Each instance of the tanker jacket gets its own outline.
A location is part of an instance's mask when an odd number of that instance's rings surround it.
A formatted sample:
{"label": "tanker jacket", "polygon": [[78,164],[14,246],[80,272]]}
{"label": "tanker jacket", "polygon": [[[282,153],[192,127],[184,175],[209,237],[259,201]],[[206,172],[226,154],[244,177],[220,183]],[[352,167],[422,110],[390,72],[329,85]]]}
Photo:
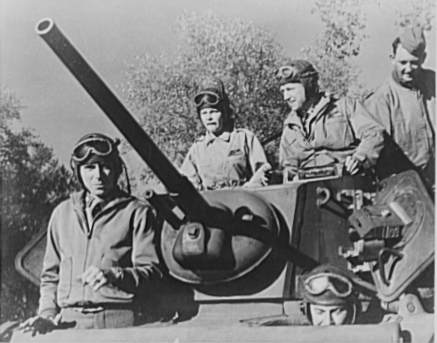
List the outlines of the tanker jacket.
{"label": "tanker jacket", "polygon": [[181,167],[180,172],[186,176],[194,184],[196,188],[200,190],[239,186],[250,180],[256,170],[267,161],[265,153],[258,139],[251,131],[244,129],[235,129],[231,132],[225,131],[218,137],[209,133],[197,139],[190,149]]}
{"label": "tanker jacket", "polygon": [[372,115],[382,124],[384,128],[414,165],[421,168],[425,168],[434,155],[435,146],[435,126],[436,106],[435,99],[436,95],[435,88],[435,73],[430,70],[421,70],[419,77],[418,75],[419,84],[412,89],[402,86],[396,79],[393,74],[367,99],[364,104]]}
{"label": "tanker jacket", "polygon": [[[89,231],[84,209],[85,191],[71,194],[69,199],[57,206],[53,212],[49,224],[47,235],[47,245],[41,278],[39,314],[46,316],[55,315],[61,308],[68,307],[99,306],[112,305],[130,307],[136,297],[148,291],[148,287],[161,278],[162,274],[158,266],[158,259],[153,240],[154,236],[153,226],[155,221],[155,217],[152,209],[137,199],[125,193],[120,192],[117,197],[109,201],[103,209],[96,216]],[[105,285],[95,292],[90,285],[84,285],[81,276],[90,266],[95,266],[103,270],[111,268],[117,268],[117,279],[114,283]]]}
{"label": "tanker jacket", "polygon": [[304,124],[295,111],[290,112],[284,123],[284,128],[281,139],[279,155],[281,167],[306,167],[323,166],[334,163],[343,163],[348,155],[352,156],[361,162],[365,168],[373,166],[376,162],[383,147],[383,129],[369,114],[360,103],[350,98],[345,97],[338,99],[328,95],[323,95],[319,102],[308,112],[308,116]]}

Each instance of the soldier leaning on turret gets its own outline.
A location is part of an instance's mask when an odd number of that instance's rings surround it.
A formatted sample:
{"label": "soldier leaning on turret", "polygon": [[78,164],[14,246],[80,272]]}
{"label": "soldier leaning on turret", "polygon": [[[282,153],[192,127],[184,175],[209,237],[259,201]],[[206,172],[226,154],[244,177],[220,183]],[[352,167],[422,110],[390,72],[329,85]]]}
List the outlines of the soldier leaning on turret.
{"label": "soldier leaning on turret", "polygon": [[199,118],[206,129],[206,134],[197,139],[190,149],[179,171],[186,176],[200,190],[242,186],[249,187],[263,186],[267,184],[266,172],[271,169],[263,149],[256,136],[250,130],[234,128],[234,114],[232,109],[222,81],[214,77],[210,77],[203,80],[199,91],[194,98],[194,102]]}
{"label": "soldier leaning on turret", "polygon": [[[418,27],[408,28],[393,42],[391,55],[393,70],[390,76],[364,103],[368,110],[382,125],[387,133],[394,141],[414,167],[418,168],[425,178],[429,186],[434,185],[435,161],[435,124],[436,108],[435,71],[423,69],[422,65],[426,57],[426,44],[422,28]],[[381,159],[381,163],[387,162],[380,168],[391,168],[395,172],[401,167],[399,158],[393,161],[393,151],[387,151],[387,156]]]}
{"label": "soldier leaning on turret", "polygon": [[369,168],[375,164],[383,147],[383,131],[380,125],[374,120],[360,103],[352,99],[345,97],[339,99],[319,91],[318,80],[318,73],[310,62],[303,60],[295,60],[278,69],[275,75],[279,83],[281,92],[289,110],[285,123],[280,145],[279,157],[281,166],[287,169],[289,179],[297,173],[298,168],[324,166],[335,163],[344,163],[346,171],[353,175],[359,172],[361,168]]}
{"label": "soldier leaning on turret", "polygon": [[134,325],[134,306],[138,298],[148,292],[162,277],[154,242],[154,233],[155,217],[152,208],[136,199],[118,185],[119,178],[123,172],[124,166],[117,148],[118,142],[113,140],[102,134],[89,134],[80,139],[74,149],[71,159],[71,166],[83,189],[55,208],[50,220],[47,236],[47,245],[41,278],[39,311],[37,316],[29,319],[21,326],[27,330],[46,332],[52,330],[60,323],[71,323],[76,329],[91,329],[127,327]]}

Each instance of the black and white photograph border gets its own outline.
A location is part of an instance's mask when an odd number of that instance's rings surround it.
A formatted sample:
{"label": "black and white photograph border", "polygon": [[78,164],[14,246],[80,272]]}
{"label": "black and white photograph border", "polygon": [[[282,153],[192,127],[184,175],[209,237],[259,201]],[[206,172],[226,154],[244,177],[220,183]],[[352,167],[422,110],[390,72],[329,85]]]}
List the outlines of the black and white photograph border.
{"label": "black and white photograph border", "polygon": [[0,103],[1,241],[0,342],[24,342],[429,342],[434,340],[435,226],[435,132],[436,0],[122,0],[2,0],[0,4]]}

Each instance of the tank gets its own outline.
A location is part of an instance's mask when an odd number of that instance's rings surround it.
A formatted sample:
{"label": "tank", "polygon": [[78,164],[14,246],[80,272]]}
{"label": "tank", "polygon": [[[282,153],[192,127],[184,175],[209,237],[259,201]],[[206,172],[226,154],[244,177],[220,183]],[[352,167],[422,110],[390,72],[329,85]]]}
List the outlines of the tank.
{"label": "tank", "polygon": [[[434,291],[434,201],[418,173],[412,169],[380,180],[368,173],[355,176],[344,175],[341,165],[301,170],[296,181],[282,176],[269,186],[253,189],[238,188],[199,192],[178,171],[143,130],[140,125],[57,27],[51,19],[43,19],[37,25],[36,30],[166,187],[169,194],[158,194],[149,189],[143,196],[156,208],[160,222],[158,237],[159,253],[167,275],[166,285],[160,289],[161,296],[148,300],[140,316],[143,324],[132,328],[99,330],[56,330],[48,334],[33,337],[20,331],[13,331],[11,341],[43,341],[50,342],[77,341],[110,342],[116,341],[145,342],[280,342],[334,342],[364,341],[369,342],[432,341],[434,334],[434,306],[427,306],[422,289]],[[306,325],[306,318],[301,311],[302,300],[298,282],[303,272],[311,269],[322,263],[329,263],[347,270],[359,292],[366,320],[356,325],[317,327]],[[16,260],[17,270],[38,286],[45,245],[45,230],[21,251]],[[382,314],[400,315],[401,321],[381,323]]]}

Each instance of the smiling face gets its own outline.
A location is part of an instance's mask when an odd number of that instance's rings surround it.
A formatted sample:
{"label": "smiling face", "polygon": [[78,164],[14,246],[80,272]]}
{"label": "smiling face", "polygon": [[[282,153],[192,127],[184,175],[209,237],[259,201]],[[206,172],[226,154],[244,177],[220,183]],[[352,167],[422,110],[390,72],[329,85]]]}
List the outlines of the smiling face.
{"label": "smiling face", "polygon": [[411,83],[417,75],[423,61],[423,59],[413,55],[400,45],[399,45],[396,50],[395,54],[391,56],[393,65],[396,73],[400,81],[404,83]]}
{"label": "smiling face", "polygon": [[115,175],[113,166],[109,162],[100,162],[81,165],[79,170],[82,181],[85,188],[93,195],[97,197],[103,198],[107,196],[113,189],[115,185]]}
{"label": "smiling face", "polygon": [[313,325],[317,326],[321,326],[338,325],[347,324],[346,321],[348,318],[348,308],[345,306],[328,306],[322,305],[310,304],[310,309],[311,317]]}
{"label": "smiling face", "polygon": [[280,86],[280,90],[283,96],[283,100],[288,104],[292,111],[296,111],[301,109],[304,105],[307,100],[304,86],[300,83],[288,83]]}
{"label": "smiling face", "polygon": [[207,131],[215,135],[218,135],[222,133],[224,126],[224,116],[222,112],[215,108],[205,108],[200,110],[200,118]]}

